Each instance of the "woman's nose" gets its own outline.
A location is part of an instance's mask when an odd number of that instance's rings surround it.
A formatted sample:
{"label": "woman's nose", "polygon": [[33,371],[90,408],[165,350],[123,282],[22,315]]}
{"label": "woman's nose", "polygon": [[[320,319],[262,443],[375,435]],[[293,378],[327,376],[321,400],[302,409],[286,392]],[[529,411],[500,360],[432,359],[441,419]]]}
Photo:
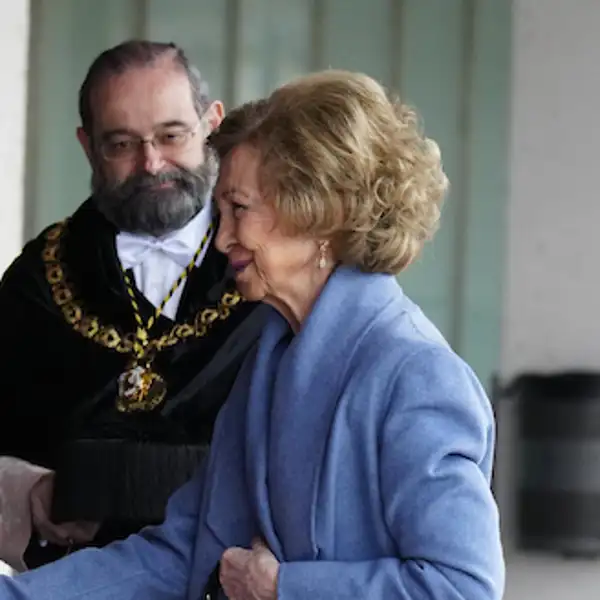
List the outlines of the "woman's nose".
{"label": "woman's nose", "polygon": [[215,245],[218,251],[224,254],[227,254],[235,242],[232,218],[224,212],[221,212],[217,232],[215,239]]}

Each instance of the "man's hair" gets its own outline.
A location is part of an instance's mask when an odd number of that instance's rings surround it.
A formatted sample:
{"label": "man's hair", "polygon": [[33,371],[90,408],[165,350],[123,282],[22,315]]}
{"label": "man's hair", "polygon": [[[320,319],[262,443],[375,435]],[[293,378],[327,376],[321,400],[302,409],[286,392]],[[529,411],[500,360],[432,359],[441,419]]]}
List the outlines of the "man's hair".
{"label": "man's hair", "polygon": [[191,64],[184,51],[174,43],[166,43],[143,40],[130,40],[113,47],[101,53],[94,61],[90,67],[79,91],[79,112],[83,129],[90,136],[93,132],[93,120],[92,97],[93,91],[111,76],[122,74],[131,68],[152,66],[159,58],[171,57],[175,67],[181,69],[188,77],[195,107],[199,117],[203,114],[210,104],[208,86],[201,76],[199,70]]}

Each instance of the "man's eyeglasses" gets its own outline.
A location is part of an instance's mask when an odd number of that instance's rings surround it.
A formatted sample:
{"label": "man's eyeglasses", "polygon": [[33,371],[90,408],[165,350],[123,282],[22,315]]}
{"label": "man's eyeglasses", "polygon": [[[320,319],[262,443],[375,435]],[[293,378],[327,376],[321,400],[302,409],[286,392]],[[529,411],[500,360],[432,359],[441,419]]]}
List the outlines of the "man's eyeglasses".
{"label": "man's eyeglasses", "polygon": [[116,134],[101,142],[100,148],[103,158],[108,161],[115,161],[128,160],[139,156],[145,145],[150,144],[166,158],[173,158],[186,148],[194,136],[196,136],[200,128],[200,123],[193,128],[183,127],[175,128],[171,127],[162,131],[158,131],[154,135],[145,137],[125,134]]}

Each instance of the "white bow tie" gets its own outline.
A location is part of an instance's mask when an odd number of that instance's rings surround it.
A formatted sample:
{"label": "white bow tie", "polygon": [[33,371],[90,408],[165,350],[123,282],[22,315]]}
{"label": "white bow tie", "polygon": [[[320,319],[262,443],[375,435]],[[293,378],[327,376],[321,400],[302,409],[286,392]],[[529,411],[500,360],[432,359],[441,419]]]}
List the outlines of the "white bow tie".
{"label": "white bow tie", "polygon": [[189,264],[193,257],[196,249],[191,247],[183,241],[176,238],[157,239],[137,236],[123,231],[116,236],[116,247],[124,269],[128,270],[137,266],[143,262],[149,253],[160,251],[182,267],[183,269]]}

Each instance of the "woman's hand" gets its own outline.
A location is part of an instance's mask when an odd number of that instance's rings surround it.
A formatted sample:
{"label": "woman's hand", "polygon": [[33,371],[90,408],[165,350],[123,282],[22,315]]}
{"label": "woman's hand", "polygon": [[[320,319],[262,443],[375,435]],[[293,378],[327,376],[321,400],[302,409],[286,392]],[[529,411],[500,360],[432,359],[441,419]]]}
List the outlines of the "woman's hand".
{"label": "woman's hand", "polygon": [[235,547],[230,548],[223,553],[220,565],[220,582],[229,600],[277,600],[277,580],[279,569],[279,564],[276,558],[261,540],[254,540],[251,550]]}

